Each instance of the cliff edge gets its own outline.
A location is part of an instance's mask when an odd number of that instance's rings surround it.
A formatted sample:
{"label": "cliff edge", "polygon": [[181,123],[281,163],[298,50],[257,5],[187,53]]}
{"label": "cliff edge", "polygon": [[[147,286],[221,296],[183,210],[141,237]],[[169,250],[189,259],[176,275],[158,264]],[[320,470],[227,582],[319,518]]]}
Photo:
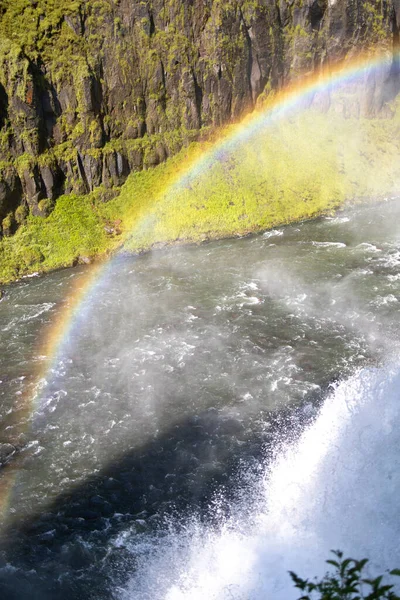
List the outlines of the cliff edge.
{"label": "cliff edge", "polygon": [[[260,97],[282,87],[302,74],[377,46],[394,55],[399,39],[400,1],[318,0],[144,0],[0,0],[0,235],[9,236],[28,215],[46,216],[53,210],[56,199],[63,194],[85,194],[102,185],[105,200],[113,196],[113,188],[122,184],[130,173],[157,165],[208,130],[237,119],[254,107]],[[357,110],[374,115],[385,102],[385,82],[397,68],[394,57],[379,81],[368,81],[373,92]]]}

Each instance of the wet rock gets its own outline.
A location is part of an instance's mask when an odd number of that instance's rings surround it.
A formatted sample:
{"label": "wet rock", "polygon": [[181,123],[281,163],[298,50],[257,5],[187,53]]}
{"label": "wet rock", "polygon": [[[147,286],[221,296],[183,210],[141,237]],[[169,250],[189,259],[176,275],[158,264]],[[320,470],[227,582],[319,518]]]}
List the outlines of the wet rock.
{"label": "wet rock", "polygon": [[37,167],[33,167],[32,170],[25,169],[22,173],[21,180],[23,191],[25,197],[31,213],[34,216],[42,216],[39,207],[39,201],[45,198],[45,195],[43,183],[41,179],[39,171]]}
{"label": "wet rock", "polygon": [[114,491],[110,494],[109,498],[110,502],[114,504],[112,505],[118,505],[121,501],[122,495],[121,491]]}
{"label": "wet rock", "polygon": [[44,186],[45,190],[45,194],[48,199],[53,200],[57,198],[63,191],[64,180],[64,176],[61,170],[57,164],[50,166],[44,166],[40,167],[40,176]]}
{"label": "wet rock", "polygon": [[148,512],[145,510],[134,515],[135,519],[146,519],[147,515],[148,517]]}
{"label": "wet rock", "polygon": [[100,157],[96,157],[88,155],[86,155],[83,160],[83,166],[87,183],[90,190],[91,191],[102,184],[102,162]]}
{"label": "wet rock", "polygon": [[60,554],[60,562],[69,566],[73,568],[77,568],[88,567],[93,565],[93,553],[89,545],[80,540],[75,541],[70,543],[63,546],[62,551]]}
{"label": "wet rock", "polygon": [[103,517],[109,517],[113,515],[114,514],[114,510],[112,505],[111,503],[106,501],[106,502],[102,505],[101,510]]}
{"label": "wet rock", "polygon": [[93,261],[91,257],[85,255],[81,255],[80,257],[79,255],[78,262],[79,264],[88,265],[92,264]]}
{"label": "wet rock", "polygon": [[22,186],[17,173],[12,167],[6,169],[2,169],[0,181],[0,220],[6,217],[9,212],[15,210],[18,206],[21,200],[22,194]]}
{"label": "wet rock", "polygon": [[126,158],[122,154],[113,152],[105,155],[103,159],[102,182],[107,187],[115,187],[123,183],[126,179],[129,173],[129,164]]}
{"label": "wet rock", "polygon": [[148,502],[152,503],[151,504],[159,502],[162,497],[163,493],[161,489],[156,488],[155,486],[151,485],[149,488],[147,495]]}

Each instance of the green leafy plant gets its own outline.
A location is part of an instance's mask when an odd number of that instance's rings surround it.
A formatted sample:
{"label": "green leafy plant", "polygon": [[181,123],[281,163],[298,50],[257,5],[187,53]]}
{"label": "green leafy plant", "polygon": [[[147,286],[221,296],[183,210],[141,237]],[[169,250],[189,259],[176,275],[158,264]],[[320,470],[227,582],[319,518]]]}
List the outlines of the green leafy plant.
{"label": "green leafy plant", "polygon": [[[368,559],[357,560],[350,558],[343,558],[342,551],[332,551],[336,558],[325,561],[330,565],[334,567],[334,571],[326,573],[322,579],[309,580],[303,579],[293,572],[289,572],[296,588],[301,589],[302,594],[299,600],[400,600],[400,596],[396,595],[393,584],[385,583],[383,575],[368,579],[364,574]],[[388,573],[393,576],[400,576],[400,569],[394,569]]]}

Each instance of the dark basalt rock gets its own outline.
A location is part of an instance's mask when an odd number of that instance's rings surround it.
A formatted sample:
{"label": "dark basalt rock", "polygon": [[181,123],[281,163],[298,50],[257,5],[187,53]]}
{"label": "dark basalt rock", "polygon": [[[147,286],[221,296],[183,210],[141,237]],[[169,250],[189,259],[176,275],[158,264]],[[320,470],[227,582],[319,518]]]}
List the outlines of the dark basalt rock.
{"label": "dark basalt rock", "polygon": [[2,169],[0,183],[0,220],[4,219],[10,211],[19,205],[22,195],[22,186],[21,181],[15,169],[11,167],[8,168],[3,170]]}
{"label": "dark basalt rock", "polygon": [[[399,47],[400,0],[388,0],[382,3],[315,0],[259,0],[253,1],[225,0],[217,3],[201,0],[134,2],[130,0],[75,2],[63,12],[57,7],[48,11],[60,12],[45,37],[39,34],[40,18],[26,21],[27,42],[18,46],[9,32],[10,52],[1,56],[2,72],[0,76],[0,163],[9,165],[1,169],[0,188],[0,222],[23,202],[34,215],[44,214],[39,207],[40,200],[53,201],[63,193],[85,194],[100,186],[110,189],[121,185],[130,172],[153,167],[178,151],[204,127],[217,126],[238,118],[255,105],[260,94],[281,87],[298,76],[357,53],[376,44],[390,52]],[[366,73],[364,98],[342,109],[345,116],[375,115],[379,110],[388,115],[386,105],[398,92],[400,67],[394,58],[380,74]],[[324,111],[331,105],[328,93],[314,97],[314,104]],[[29,157],[29,168],[21,167],[21,157]],[[0,22],[0,31],[8,12],[4,7]],[[39,0],[31,6],[41,15]],[[35,27],[40,45],[32,41]]]}

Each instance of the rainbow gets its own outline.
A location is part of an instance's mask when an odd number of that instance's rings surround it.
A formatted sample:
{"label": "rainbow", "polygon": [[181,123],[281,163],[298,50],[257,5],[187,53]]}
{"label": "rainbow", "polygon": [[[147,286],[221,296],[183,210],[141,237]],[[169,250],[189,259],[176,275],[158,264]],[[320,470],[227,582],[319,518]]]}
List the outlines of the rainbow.
{"label": "rainbow", "polygon": [[[29,422],[41,408],[46,384],[56,366],[60,356],[65,348],[72,340],[74,332],[85,319],[90,311],[91,301],[97,287],[103,279],[106,272],[111,269],[111,263],[100,263],[88,267],[82,275],[76,278],[57,318],[39,340],[37,344],[37,354],[42,358],[40,366],[23,399],[23,407],[20,413],[20,419],[29,428]],[[6,468],[2,470],[0,477],[0,516],[7,516],[7,509],[10,503],[13,488],[19,465],[18,457],[8,464]]]}
{"label": "rainbow", "polygon": [[[388,51],[378,54],[361,56],[325,68],[316,73],[304,76],[272,97],[267,103],[246,116],[241,122],[224,131],[208,148],[181,167],[154,203],[161,202],[167,203],[176,190],[191,183],[213,163],[220,160],[227,151],[243,143],[258,131],[279,119],[283,119],[295,111],[310,104],[315,95],[332,91],[339,87],[364,78],[374,73],[388,72],[399,58],[397,54]],[[40,408],[43,398],[43,382],[51,377],[52,371],[73,339],[74,334],[89,315],[97,288],[105,279],[106,274],[113,271],[113,259],[89,267],[83,277],[77,277],[76,284],[54,322],[39,344],[39,354],[46,356],[25,400],[25,410],[28,422]],[[11,498],[14,483],[18,470],[18,457],[3,471],[0,492],[0,513],[5,514]],[[151,217],[144,215],[135,224],[127,239],[132,239],[140,230],[151,222]]]}
{"label": "rainbow", "polygon": [[[166,204],[176,191],[183,187],[187,187],[192,183],[214,163],[220,161],[230,150],[244,143],[259,131],[280,120],[286,118],[311,104],[316,95],[330,93],[345,85],[361,81],[368,76],[380,73],[384,67],[387,73],[396,65],[400,64],[400,50],[368,55],[360,55],[352,59],[322,68],[317,72],[306,74],[277,93],[260,106],[248,114],[238,123],[216,134],[214,143],[199,155],[195,154],[175,175],[169,182],[168,187],[154,200],[154,206],[160,201]],[[137,222],[127,238],[126,243],[131,239],[143,228],[151,223],[151,215],[146,215]]]}

